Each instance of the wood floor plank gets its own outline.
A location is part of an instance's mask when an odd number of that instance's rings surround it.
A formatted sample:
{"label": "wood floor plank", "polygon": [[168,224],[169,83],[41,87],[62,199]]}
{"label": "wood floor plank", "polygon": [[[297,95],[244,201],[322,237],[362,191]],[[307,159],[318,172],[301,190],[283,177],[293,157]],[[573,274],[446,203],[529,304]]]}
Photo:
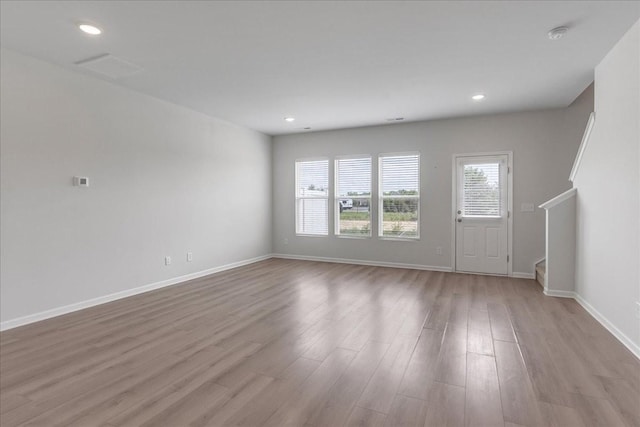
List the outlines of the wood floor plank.
{"label": "wood floor plank", "polygon": [[284,334],[276,340],[267,344],[241,364],[221,378],[219,382],[222,384],[230,384],[235,381],[234,377],[238,376],[243,377],[247,371],[251,371],[265,375],[274,378],[279,378],[284,370],[288,367],[304,353],[323,333],[325,327],[332,322],[326,319],[320,319],[314,324],[306,329],[301,333],[298,331],[288,332]]}
{"label": "wood floor plank", "polygon": [[517,342],[516,335],[505,304],[501,303],[488,303],[488,309],[492,334],[494,340],[497,340],[513,342]]}
{"label": "wood floor plank", "polygon": [[426,419],[427,403],[423,400],[397,394],[392,404],[390,411],[385,420],[385,427],[420,427],[424,426]]}
{"label": "wood floor plank", "polygon": [[338,348],[327,357],[313,374],[311,374],[298,390],[298,393],[288,400],[266,421],[265,426],[291,426],[304,425],[310,417],[324,405],[329,396],[329,392],[335,383],[341,376],[348,367],[355,355],[354,351]]}
{"label": "wood floor plank", "polygon": [[4,427],[7,426],[16,426],[23,425],[27,421],[41,414],[41,410],[32,402],[27,403],[8,411],[0,414],[0,425]]}
{"label": "wood floor plank", "polygon": [[274,414],[282,404],[291,399],[297,394],[299,388],[316,369],[320,366],[321,362],[309,359],[299,358],[283,372],[282,378],[277,378],[264,389],[264,392],[257,396],[243,407],[239,409],[235,415],[228,420],[229,425],[250,427],[262,424],[266,420]]}
{"label": "wood floor plank", "polygon": [[538,406],[537,400],[526,369],[518,344],[512,342],[502,341],[495,341],[496,360],[503,412],[504,421],[524,425],[541,425],[541,415]]}
{"label": "wood floor plank", "polygon": [[391,345],[359,399],[357,406],[368,409],[387,414],[390,409],[405,372],[407,366],[415,347],[416,341],[414,338],[408,338],[400,335]]}
{"label": "wood floor plank", "polygon": [[347,421],[344,425],[347,427],[383,427],[386,419],[386,415],[372,410],[359,407],[355,407],[351,413]]}
{"label": "wood floor plank", "polygon": [[633,387],[627,379],[617,378],[599,377],[608,396],[608,400],[613,404],[617,412],[626,423],[631,426],[640,426],[640,403],[638,396]]}
{"label": "wood floor plank", "polygon": [[543,424],[550,427],[583,427],[584,425],[581,418],[578,413],[574,408],[565,406],[556,405],[544,402],[539,402],[538,406],[539,406],[542,416]]}
{"label": "wood floor plank", "polygon": [[467,361],[465,419],[467,426],[483,425],[492,426],[500,426],[504,423],[499,384],[495,359],[494,357],[469,352],[467,355]]}
{"label": "wood floor plank", "polygon": [[300,356],[307,358],[322,361],[332,352],[333,352],[350,332],[354,330],[364,319],[360,316],[352,314],[332,323],[326,327],[324,333]]}
{"label": "wood floor plank", "polygon": [[563,387],[561,380],[561,375],[554,362],[552,351],[539,333],[533,332],[524,332],[518,331],[517,334],[519,338],[521,350],[527,371],[537,398],[541,401],[563,406],[569,404],[568,394]]}
{"label": "wood floor plank", "polygon": [[[172,408],[180,407],[189,394],[193,394],[197,390],[209,390],[215,387],[218,378],[257,350],[259,344],[248,344],[211,357],[204,363],[197,365],[185,373],[180,372],[180,376],[162,387],[149,387],[149,384],[142,383],[135,385],[138,398],[132,402],[131,398],[127,402],[126,407],[117,409],[108,408],[105,417],[105,421],[120,426],[135,426],[145,422],[163,412],[170,413]],[[149,381],[158,380],[154,378]]]}
{"label": "wood floor plank", "polygon": [[491,330],[491,323],[490,323],[488,310],[470,309],[468,315],[468,325],[467,346],[467,350],[474,353],[492,356],[494,355],[493,342],[493,338]]}
{"label": "wood floor plank", "polygon": [[[467,329],[468,322],[468,318],[470,295],[463,293],[455,293],[452,298],[451,303],[451,307],[447,321],[448,324],[453,324]],[[460,288],[460,284],[464,283],[462,278],[458,278],[457,285],[458,289]],[[465,287],[460,292],[468,291]]]}
{"label": "wood floor plank", "polygon": [[127,350],[117,347],[104,352],[110,357],[106,358],[102,356],[92,359],[88,359],[78,364],[70,363],[50,372],[49,375],[36,378],[16,389],[37,401],[50,396],[55,395],[60,392],[66,393],[68,398],[70,388],[79,394],[106,382],[113,378],[139,368],[144,365],[153,363],[154,359],[163,354],[170,353],[174,350],[190,343],[193,339],[178,331],[166,334],[153,342],[148,342]]}
{"label": "wood floor plank", "polygon": [[[201,409],[197,417],[191,421],[189,425],[194,427],[226,425],[229,418],[235,415],[239,410],[250,402],[268,386],[275,379],[264,376],[255,373],[244,386],[233,391],[224,402],[219,407],[208,400],[202,400],[204,410]],[[185,419],[193,417],[195,410],[188,417],[181,417],[177,419],[178,423]],[[146,422],[150,427],[159,424],[151,422]]]}
{"label": "wood floor plank", "polygon": [[[149,418],[138,426],[143,427],[150,427],[155,426],[172,427],[184,422],[184,425],[195,419],[201,421],[197,417],[209,410],[215,410],[231,399],[229,390],[213,382],[207,382],[203,386],[199,387],[175,404],[171,405],[165,410]],[[79,423],[78,426],[83,425]]]}
{"label": "wood floor plank", "polygon": [[633,424],[626,424],[608,400],[592,397],[585,396],[578,394],[571,394],[572,402],[572,407],[576,409],[582,420],[585,426],[589,427],[604,426],[622,426],[629,425],[633,426]]}
{"label": "wood floor plank", "polygon": [[271,259],[0,333],[0,426],[90,427],[219,425],[240,426],[298,426],[387,425],[462,426],[481,425],[574,427],[598,425],[640,426],[640,361],[575,301],[545,296],[537,283],[531,280],[305,261]]}
{"label": "wood floor plank", "polygon": [[92,414],[95,408],[104,403],[107,396],[109,401],[113,401],[120,404],[123,400],[118,398],[118,394],[130,384],[134,384],[147,378],[154,375],[159,375],[173,365],[180,362],[174,357],[170,355],[156,360],[151,370],[140,371],[131,374],[119,381],[114,381],[105,386],[86,394],[77,395],[74,399],[68,400],[64,403],[49,410],[34,418],[29,419],[24,425],[33,427],[38,426],[60,426],[67,425],[88,414]]}
{"label": "wood floor plank", "polygon": [[390,348],[389,344],[373,341],[369,341],[358,353],[343,375],[338,380],[333,386],[329,392],[329,398],[319,412],[309,419],[309,422],[317,426],[330,426],[343,425],[347,420],[359,398],[369,383],[382,359]]}
{"label": "wood floor plank", "polygon": [[420,399],[426,399],[429,392],[429,385],[435,378],[437,373],[438,359],[441,349],[444,331],[439,329],[424,329],[418,341],[406,370],[398,392],[403,395]]}
{"label": "wood floor plank", "polygon": [[435,301],[426,324],[425,327],[429,329],[445,329],[449,318],[451,314],[452,300],[451,296],[442,295],[437,297]]}
{"label": "wood floor plank", "polygon": [[442,344],[437,362],[435,379],[436,381],[458,386],[464,387],[466,382],[467,343],[467,330],[466,325],[462,326],[450,323],[448,324],[444,333]]}
{"label": "wood floor plank", "polygon": [[0,414],[8,412],[21,406],[31,402],[28,398],[20,395],[5,393],[0,398]]}
{"label": "wood floor plank", "polygon": [[566,341],[556,333],[550,332],[545,335],[545,340],[553,351],[550,355],[553,364],[555,365],[557,372],[563,373],[559,377],[561,383],[564,391],[571,393],[577,393],[588,396],[603,398],[607,398],[607,394],[602,384],[591,370],[591,365],[586,361],[578,350],[571,347],[571,343]]}
{"label": "wood floor plank", "polygon": [[426,418],[424,426],[428,427],[432,426],[461,427],[465,425],[465,388],[436,382],[432,382],[429,386],[429,392],[427,400],[427,405]]}

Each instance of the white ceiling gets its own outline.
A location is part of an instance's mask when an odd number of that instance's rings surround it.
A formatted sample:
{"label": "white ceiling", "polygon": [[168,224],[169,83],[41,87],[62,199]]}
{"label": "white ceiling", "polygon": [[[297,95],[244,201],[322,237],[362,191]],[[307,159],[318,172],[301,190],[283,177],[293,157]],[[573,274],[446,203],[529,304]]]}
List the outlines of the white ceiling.
{"label": "white ceiling", "polygon": [[[74,62],[107,53],[144,68],[142,72],[115,80],[117,84],[272,135],[299,132],[306,126],[318,130],[384,124],[388,118],[403,117],[408,121],[568,106],[593,79],[593,68],[640,16],[640,2],[607,1],[456,2],[362,1],[355,2],[311,1],[206,2],[199,1],[1,1],[1,45],[88,74]],[[81,33],[74,24],[87,19],[105,29],[103,35],[94,38]],[[571,29],[561,41],[550,41],[546,34],[551,28],[565,24]],[[470,96],[480,91],[488,95],[484,102],[471,102]],[[297,117],[291,124],[282,119],[289,115]]]}

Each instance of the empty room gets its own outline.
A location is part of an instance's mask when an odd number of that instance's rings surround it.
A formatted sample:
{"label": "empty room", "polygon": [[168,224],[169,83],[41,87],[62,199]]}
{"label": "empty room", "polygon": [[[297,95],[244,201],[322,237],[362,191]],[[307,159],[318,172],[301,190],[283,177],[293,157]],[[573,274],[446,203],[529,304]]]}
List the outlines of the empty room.
{"label": "empty room", "polygon": [[640,1],[22,1],[0,0],[0,425],[53,427],[188,426],[555,426],[640,427]]}

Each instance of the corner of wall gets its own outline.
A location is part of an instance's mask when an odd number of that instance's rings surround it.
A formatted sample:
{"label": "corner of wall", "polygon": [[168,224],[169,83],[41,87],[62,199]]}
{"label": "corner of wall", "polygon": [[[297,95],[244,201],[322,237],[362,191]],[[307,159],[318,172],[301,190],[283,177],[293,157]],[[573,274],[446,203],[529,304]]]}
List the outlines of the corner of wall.
{"label": "corner of wall", "polygon": [[[640,323],[636,318],[637,304],[640,299],[640,263],[640,158],[640,130],[637,119],[640,114],[640,21],[637,21],[595,68],[594,109],[597,116],[588,147],[584,150],[580,173],[575,178],[574,185],[578,190],[575,275],[576,279],[576,300],[595,318],[640,358]],[[615,205],[615,215],[611,212]]]}

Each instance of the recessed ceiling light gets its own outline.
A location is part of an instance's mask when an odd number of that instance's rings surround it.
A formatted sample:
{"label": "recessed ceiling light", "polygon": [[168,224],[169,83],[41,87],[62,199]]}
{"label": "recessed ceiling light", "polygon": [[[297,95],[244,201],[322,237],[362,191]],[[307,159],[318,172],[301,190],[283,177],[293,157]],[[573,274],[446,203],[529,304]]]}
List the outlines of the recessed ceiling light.
{"label": "recessed ceiling light", "polygon": [[91,35],[99,35],[103,32],[102,31],[101,29],[93,25],[85,23],[78,24],[78,28],[85,33]]}
{"label": "recessed ceiling light", "polygon": [[475,101],[480,101],[484,99],[485,97],[485,95],[483,94],[477,94],[470,97]]}
{"label": "recessed ceiling light", "polygon": [[294,117],[285,117],[284,120],[288,122],[292,122],[296,120],[295,119]]}
{"label": "recessed ceiling light", "polygon": [[565,35],[568,30],[568,28],[564,26],[560,26],[553,29],[548,32],[548,35],[549,39],[553,40],[557,40],[561,38]]}

